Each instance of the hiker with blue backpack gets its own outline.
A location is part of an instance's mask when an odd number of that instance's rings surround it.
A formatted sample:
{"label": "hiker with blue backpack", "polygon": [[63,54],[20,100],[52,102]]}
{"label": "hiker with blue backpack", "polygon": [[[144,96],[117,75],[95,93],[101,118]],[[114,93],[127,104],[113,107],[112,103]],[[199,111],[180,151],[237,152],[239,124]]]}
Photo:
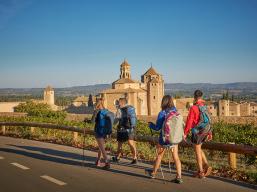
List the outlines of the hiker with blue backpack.
{"label": "hiker with blue backpack", "polygon": [[[181,162],[179,158],[178,151],[178,145],[183,139],[184,125],[183,118],[178,112],[176,108],[170,95],[165,95],[162,100],[161,105],[161,111],[159,112],[156,124],[149,122],[149,127],[151,130],[160,131],[159,137],[159,141],[157,145],[156,155],[157,155],[155,162],[153,166],[153,170],[146,170],[146,172],[151,178],[155,178],[158,170],[161,166],[161,161],[165,152],[165,151],[172,150],[172,155],[176,166],[177,176],[171,181],[180,184],[183,182],[181,172]],[[169,168],[170,166],[170,160],[169,162]],[[163,171],[162,174],[164,179]]]}
{"label": "hiker with blue backpack", "polygon": [[95,123],[95,129],[94,127],[95,136],[98,146],[99,150],[98,151],[98,155],[97,159],[95,163],[97,167],[102,167],[101,161],[101,157],[102,155],[104,159],[104,163],[103,168],[105,169],[109,169],[110,167],[110,162],[109,162],[105,148],[105,140],[112,132],[112,128],[114,120],[114,114],[106,109],[104,107],[104,103],[102,98],[98,99],[95,108],[95,110],[92,117],[92,122]]}
{"label": "hiker with blue backpack", "polygon": [[204,178],[209,175],[211,174],[212,169],[208,164],[208,162],[204,152],[202,149],[202,145],[203,143],[212,139],[212,130],[210,124],[210,117],[208,113],[207,106],[206,107],[205,102],[202,98],[203,94],[201,90],[196,90],[194,93],[194,105],[190,108],[186,124],[184,131],[184,138],[186,142],[188,140],[186,139],[190,132],[190,129],[192,134],[190,143],[193,143],[196,156],[197,164],[198,168],[198,172],[195,173],[194,176],[200,178]]}
{"label": "hiker with blue backpack", "polygon": [[117,135],[118,147],[116,156],[112,157],[113,162],[119,162],[122,154],[122,146],[124,142],[128,142],[128,144],[131,150],[133,158],[131,164],[137,164],[137,155],[135,139],[136,125],[137,121],[135,109],[133,106],[126,104],[128,103],[126,98],[120,98],[118,102],[118,104],[117,108],[118,108],[115,120],[118,124],[117,129]]}

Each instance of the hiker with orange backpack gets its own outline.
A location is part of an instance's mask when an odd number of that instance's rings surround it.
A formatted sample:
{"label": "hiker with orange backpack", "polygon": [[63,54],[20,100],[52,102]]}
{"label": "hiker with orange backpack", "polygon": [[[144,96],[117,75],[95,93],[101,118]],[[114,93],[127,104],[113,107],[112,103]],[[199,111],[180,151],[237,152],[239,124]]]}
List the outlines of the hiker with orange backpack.
{"label": "hiker with orange backpack", "polygon": [[197,161],[198,171],[195,175],[195,177],[201,178],[205,178],[207,176],[211,174],[212,169],[208,164],[208,162],[204,152],[201,147],[203,143],[212,139],[212,130],[210,124],[210,120],[211,120],[207,110],[207,105],[206,107],[205,102],[202,98],[203,94],[201,90],[196,90],[194,93],[194,105],[190,108],[186,124],[184,131],[184,137],[185,141],[191,129],[192,134],[191,141],[193,143]]}
{"label": "hiker with orange backpack", "polygon": [[[150,177],[151,178],[155,178],[157,172],[160,166],[161,169],[161,161],[166,150],[172,150],[172,154],[176,167],[177,174],[175,179],[171,181],[180,184],[184,181],[182,180],[181,167],[181,162],[179,158],[178,151],[178,145],[183,139],[184,125],[183,118],[178,112],[175,107],[171,96],[169,95],[165,95],[162,100],[161,106],[162,110],[158,115],[157,119],[156,124],[149,122],[149,128],[152,129],[156,131],[160,131],[159,140],[158,144],[157,145],[156,155],[157,155],[155,162],[153,166],[153,170],[146,170],[146,172]],[[164,176],[162,172],[163,178],[164,180]],[[170,164],[169,162],[169,166],[170,168]]]}

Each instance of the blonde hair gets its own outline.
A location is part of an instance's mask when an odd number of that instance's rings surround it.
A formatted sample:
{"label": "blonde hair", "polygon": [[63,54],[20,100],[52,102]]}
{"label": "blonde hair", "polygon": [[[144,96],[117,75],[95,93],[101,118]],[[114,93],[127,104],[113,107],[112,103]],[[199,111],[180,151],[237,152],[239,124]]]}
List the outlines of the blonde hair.
{"label": "blonde hair", "polygon": [[104,100],[102,98],[98,98],[100,99],[97,99],[96,103],[95,108],[96,109],[104,108]]}

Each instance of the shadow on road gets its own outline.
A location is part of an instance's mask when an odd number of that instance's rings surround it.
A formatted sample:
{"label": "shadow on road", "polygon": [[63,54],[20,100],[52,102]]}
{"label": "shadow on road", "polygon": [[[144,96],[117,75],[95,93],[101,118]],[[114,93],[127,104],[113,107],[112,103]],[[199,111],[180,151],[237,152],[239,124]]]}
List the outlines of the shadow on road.
{"label": "shadow on road", "polygon": [[[10,153],[21,155],[36,159],[47,161],[64,164],[76,166],[83,166],[95,169],[99,169],[104,170],[100,168],[97,168],[94,164],[96,158],[88,156],[85,156],[86,161],[92,161],[92,163],[84,162],[83,164],[83,156],[81,155],[76,154],[68,152],[60,151],[51,149],[36,147],[23,146],[19,146],[11,145],[20,148],[26,149],[27,150],[38,151],[38,149],[44,151],[49,154],[48,155],[35,153],[22,150],[6,148],[0,148],[0,151]],[[114,173],[126,175],[143,178],[148,178],[147,176],[135,173],[120,170],[108,169],[110,170],[106,170]],[[52,156],[48,156],[51,154],[52,155],[61,155],[61,157],[66,157],[73,158],[71,157],[76,157],[79,158],[74,160],[70,159],[66,159]]]}
{"label": "shadow on road", "polygon": [[[13,145],[8,145],[10,146],[23,149],[30,151],[36,152],[40,152],[44,154],[49,155],[58,156],[64,158],[68,158],[76,160],[83,160],[83,155],[75,153],[64,151],[57,150],[48,148],[27,146]],[[89,161],[95,161],[96,159],[96,158],[89,156],[85,156],[86,160]],[[82,149],[81,150],[82,152]]]}
{"label": "shadow on road", "polygon": [[[0,151],[4,152],[17,154],[29,157],[36,159],[47,161],[64,164],[76,166],[84,166],[90,168],[96,169],[100,169],[102,168],[97,168],[94,164],[96,157],[89,156],[85,156],[85,160],[88,161],[83,163],[83,155],[82,155],[75,153],[63,151],[40,147],[25,146],[13,145],[9,145],[9,146],[18,148],[20,149],[4,148],[0,148]],[[219,180],[225,182],[239,186],[253,189],[257,189],[257,187],[256,186],[241,182],[231,180],[231,179],[222,178],[220,177],[210,176],[211,179]],[[114,169],[110,169],[111,172],[114,173],[126,175],[143,178],[149,178],[145,175],[121,170]],[[146,169],[146,167],[145,166],[137,165],[131,165],[128,163],[122,162],[117,165],[141,169]],[[183,175],[186,176],[192,177],[192,173],[190,172],[184,172]],[[176,173],[174,169],[175,168],[173,168],[171,173],[175,175]],[[165,170],[166,174],[170,171]],[[36,152],[44,153],[40,154]],[[160,179],[156,179],[160,181],[162,180]],[[165,168],[167,168],[166,165]]]}
{"label": "shadow on road", "polygon": [[[47,155],[60,156],[58,157],[68,158],[76,160],[80,160],[83,161],[83,156],[79,154],[70,152],[55,150],[47,148],[39,147],[29,146],[11,145],[10,143],[9,147],[10,146],[27,150],[32,151],[39,152],[43,153]],[[128,162],[119,162],[118,165],[121,166],[129,167],[139,169],[145,170],[146,168],[145,166],[137,165],[132,165]],[[88,162],[89,161],[95,162],[97,158],[89,156],[85,156],[85,158]],[[184,172],[183,175],[186,176],[192,176],[192,173],[186,172]],[[165,169],[169,169],[167,168],[169,167],[161,165],[165,168],[162,172],[169,173],[170,173],[169,171],[165,170]],[[172,165],[171,169],[172,168],[171,172],[173,174],[175,175],[176,173],[175,169]],[[149,164],[149,162],[144,162],[145,164]],[[124,158],[128,160],[130,159],[126,158]]]}

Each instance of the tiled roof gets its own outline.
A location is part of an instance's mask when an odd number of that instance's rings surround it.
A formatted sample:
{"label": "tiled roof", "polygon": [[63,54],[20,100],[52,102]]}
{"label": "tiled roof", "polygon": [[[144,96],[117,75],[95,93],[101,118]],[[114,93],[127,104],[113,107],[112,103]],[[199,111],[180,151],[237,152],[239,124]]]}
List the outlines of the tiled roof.
{"label": "tiled roof", "polygon": [[131,83],[135,83],[137,82],[133,80],[128,78],[123,78],[119,79],[113,82],[113,83],[118,84]]}
{"label": "tiled roof", "polygon": [[108,89],[103,91],[102,93],[131,93],[142,92],[146,92],[146,90],[140,88],[140,89],[127,88],[125,89]]}
{"label": "tiled roof", "polygon": [[250,106],[257,106],[257,103],[256,102],[252,102],[251,101]]}
{"label": "tiled roof", "polygon": [[150,67],[146,72],[144,75],[159,75],[159,73],[157,73],[157,71],[152,67]]}

